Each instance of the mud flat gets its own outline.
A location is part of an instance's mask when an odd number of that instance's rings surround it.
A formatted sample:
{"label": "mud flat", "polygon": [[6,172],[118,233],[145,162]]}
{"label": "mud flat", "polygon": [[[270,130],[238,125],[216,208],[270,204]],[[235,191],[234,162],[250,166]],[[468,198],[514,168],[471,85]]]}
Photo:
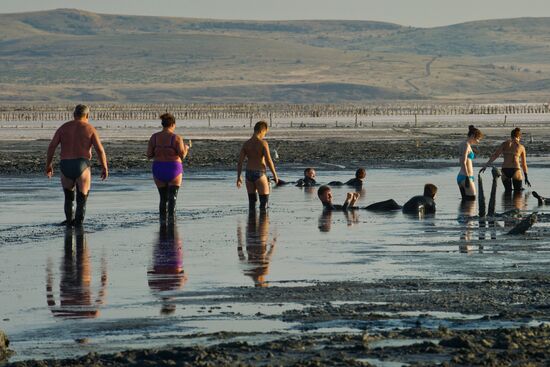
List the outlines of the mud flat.
{"label": "mud flat", "polygon": [[[431,168],[455,165],[457,146],[464,136],[464,131],[457,129],[434,129],[430,130],[392,129],[361,130],[349,129],[311,129],[280,130],[274,129],[268,137],[273,156],[277,151],[276,164],[285,167],[308,166],[325,167],[384,167]],[[181,132],[185,139],[192,139],[193,147],[185,163],[186,167],[195,168],[216,168],[221,169],[234,168],[242,142],[249,136],[249,130],[191,130]],[[3,129],[0,134],[0,174],[18,174],[43,173],[45,154],[49,141],[44,137],[53,135],[53,129],[47,133],[40,131],[44,138],[36,140],[29,140],[30,134],[21,139],[22,135]],[[148,171],[151,163],[144,157],[148,138],[156,129],[131,129],[120,135],[115,132],[111,135],[101,131],[112,172],[116,173]],[[550,152],[546,143],[550,136],[550,129],[540,128],[532,131],[533,141],[528,134],[524,142],[528,153],[528,163],[546,167],[550,164],[547,158]],[[491,154],[494,150],[509,134],[509,129],[497,129],[478,147],[479,154],[483,159]],[[94,160],[96,167],[98,162]]]}
{"label": "mud flat", "polygon": [[[550,361],[550,314],[548,289],[550,278],[547,274],[522,274],[515,281],[449,282],[435,282],[418,279],[402,281],[397,280],[375,283],[349,282],[329,282],[297,287],[279,287],[260,289],[239,288],[228,290],[223,302],[297,302],[309,305],[299,311],[287,311],[278,316],[262,315],[260,308],[257,316],[267,318],[279,318],[298,322],[298,334],[293,336],[272,334],[268,342],[251,342],[235,341],[242,333],[219,333],[203,335],[206,346],[135,350],[103,355],[94,352],[80,358],[61,360],[23,361],[7,366],[59,366],[92,365],[102,366],[157,365],[163,366],[184,365],[208,366],[213,365],[285,365],[302,366],[325,365],[399,365],[403,364],[456,366],[471,365],[517,365],[546,366]],[[338,323],[341,331],[323,332],[332,323]],[[214,309],[219,300],[212,299],[207,306]],[[265,340],[266,335],[257,333],[257,340]],[[390,329],[381,326],[392,322],[395,327]]]}

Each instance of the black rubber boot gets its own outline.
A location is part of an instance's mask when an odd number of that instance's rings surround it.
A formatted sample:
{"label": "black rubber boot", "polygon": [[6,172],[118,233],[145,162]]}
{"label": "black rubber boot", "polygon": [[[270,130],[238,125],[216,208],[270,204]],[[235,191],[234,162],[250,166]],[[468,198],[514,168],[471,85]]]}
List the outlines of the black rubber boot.
{"label": "black rubber boot", "polygon": [[74,221],[75,225],[82,225],[83,223],[86,209],[86,205],[88,196],[88,194],[84,194],[77,190],[76,199],[76,208],[75,219]]}
{"label": "black rubber boot", "polygon": [[260,206],[260,210],[265,210],[269,207],[268,206],[269,195],[259,195]]}
{"label": "black rubber boot", "polygon": [[64,209],[66,220],[62,222],[62,224],[67,225],[72,225],[74,220],[74,210],[75,192],[74,190],[64,189],[64,194],[65,198],[64,203]]}
{"label": "black rubber boot", "polygon": [[250,194],[249,192],[248,196],[249,204],[249,209],[254,210],[256,206],[257,197],[256,193],[255,193]]}
{"label": "black rubber boot", "polygon": [[162,187],[158,189],[160,199],[159,204],[159,218],[161,223],[166,223],[167,215],[167,211],[168,191],[168,187]]}
{"label": "black rubber boot", "polygon": [[167,209],[168,221],[169,223],[173,223],[175,222],[176,212],[176,204],[179,187],[180,186],[169,186],[168,188]]}

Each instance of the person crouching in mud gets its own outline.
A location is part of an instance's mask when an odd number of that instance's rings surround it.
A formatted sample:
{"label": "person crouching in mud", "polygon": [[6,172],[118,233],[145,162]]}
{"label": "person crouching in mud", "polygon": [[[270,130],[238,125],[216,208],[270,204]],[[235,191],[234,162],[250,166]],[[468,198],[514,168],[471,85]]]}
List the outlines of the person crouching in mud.
{"label": "person crouching in mud", "polygon": [[[73,113],[74,119],[63,124],[55,133],[48,147],[45,173],[48,178],[53,177],[53,168],[52,163],[57,145],[61,145],[60,159],[61,182],[65,196],[64,209],[66,219],[62,224],[69,225],[82,225],[85,216],[86,204],[91,184],[91,177],[90,160],[92,156],[91,149],[93,145],[102,167],[101,179],[105,180],[108,176],[107,158],[98,134],[96,130],[89,122],[89,107],[84,105],[77,105]],[[74,210],[75,188],[76,186],[76,213]]]}
{"label": "person crouching in mud", "polygon": [[244,143],[241,149],[237,169],[237,180],[236,184],[239,189],[242,185],[242,167],[245,157],[247,161],[245,176],[250,209],[255,209],[257,198],[257,193],[259,194],[260,204],[260,209],[265,210],[268,206],[268,201],[270,190],[269,180],[266,175],[266,162],[273,175],[273,180],[276,185],[279,180],[270,153],[268,143],[263,139],[268,131],[268,124],[263,120],[256,123],[254,127],[254,132],[251,138]]}
{"label": "person crouching in mud", "polygon": [[154,180],[158,190],[160,198],[159,207],[159,217],[161,223],[166,223],[167,218],[170,223],[175,222],[176,203],[178,192],[182,182],[183,170],[182,161],[187,155],[189,147],[184,143],[182,138],[174,133],[176,122],[174,116],[168,112],[160,116],[162,123],[163,130],[152,135],[148,143],[147,156],[149,159],[153,159],[152,171]]}
{"label": "person crouching in mud", "polygon": [[437,191],[437,187],[434,185],[429,183],[424,185],[424,191],[423,195],[414,196],[408,201],[404,204],[403,209],[403,213],[410,214],[434,214],[436,211],[436,206],[434,201]]}

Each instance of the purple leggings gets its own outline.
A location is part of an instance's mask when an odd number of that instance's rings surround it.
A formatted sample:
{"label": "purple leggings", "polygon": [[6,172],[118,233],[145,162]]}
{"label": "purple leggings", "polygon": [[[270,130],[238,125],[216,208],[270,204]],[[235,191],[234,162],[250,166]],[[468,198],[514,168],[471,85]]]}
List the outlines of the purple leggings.
{"label": "purple leggings", "polygon": [[153,176],[158,180],[167,183],[171,181],[179,175],[183,173],[183,167],[181,162],[177,161],[154,161],[152,167]]}

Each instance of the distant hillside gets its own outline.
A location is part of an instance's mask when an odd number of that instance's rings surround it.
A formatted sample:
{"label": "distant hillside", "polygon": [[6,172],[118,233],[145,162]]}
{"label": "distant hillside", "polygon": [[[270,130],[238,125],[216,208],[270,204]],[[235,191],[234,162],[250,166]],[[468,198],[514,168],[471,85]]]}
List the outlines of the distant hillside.
{"label": "distant hillside", "polygon": [[69,9],[51,11],[0,15],[0,102],[58,102],[80,100],[115,102],[223,102],[272,101],[298,103],[321,102],[366,102],[377,100],[443,99],[447,100],[540,101],[545,99],[550,73],[550,18],[527,18],[481,21],[434,28],[416,28],[381,22],[328,20],[322,21],[235,21],[204,19],[107,15]]}

